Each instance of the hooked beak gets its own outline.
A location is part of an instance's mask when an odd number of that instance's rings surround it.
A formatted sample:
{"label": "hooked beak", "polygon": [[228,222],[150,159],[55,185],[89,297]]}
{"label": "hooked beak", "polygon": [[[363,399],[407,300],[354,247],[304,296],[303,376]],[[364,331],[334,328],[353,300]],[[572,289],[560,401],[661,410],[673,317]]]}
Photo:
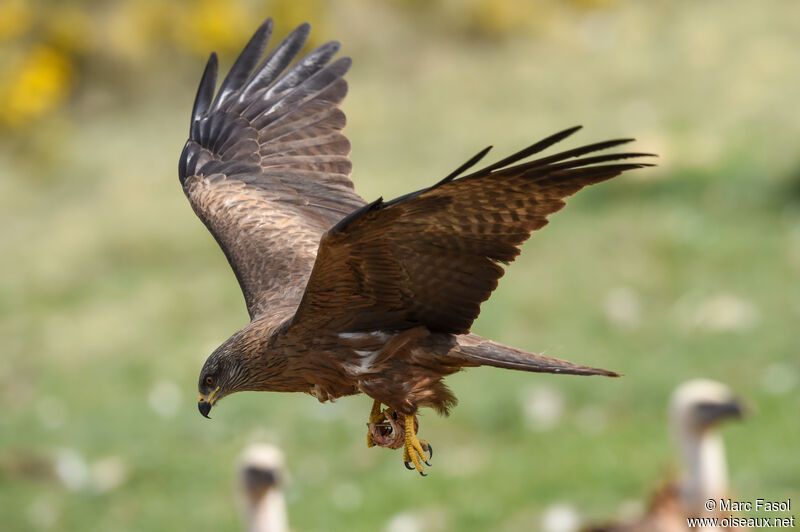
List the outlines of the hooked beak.
{"label": "hooked beak", "polygon": [[210,419],[209,414],[213,405],[215,401],[215,397],[220,388],[219,386],[207,397],[199,393],[198,404],[198,410],[205,418]]}

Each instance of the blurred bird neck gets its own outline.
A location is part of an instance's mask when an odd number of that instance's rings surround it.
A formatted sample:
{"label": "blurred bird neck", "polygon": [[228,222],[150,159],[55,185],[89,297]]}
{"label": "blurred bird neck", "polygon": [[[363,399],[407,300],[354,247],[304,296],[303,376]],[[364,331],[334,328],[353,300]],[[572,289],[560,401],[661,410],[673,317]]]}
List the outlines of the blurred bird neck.
{"label": "blurred bird neck", "polygon": [[690,510],[700,510],[707,499],[718,499],[726,496],[728,488],[728,478],[725,451],[721,435],[717,431],[709,429],[698,433],[685,433],[681,441],[684,461],[685,475],[681,491],[684,505]]}
{"label": "blurred bird neck", "polygon": [[268,490],[257,500],[251,502],[251,510],[249,532],[286,532],[289,530],[287,513],[285,499],[283,493],[280,489],[273,488]]}

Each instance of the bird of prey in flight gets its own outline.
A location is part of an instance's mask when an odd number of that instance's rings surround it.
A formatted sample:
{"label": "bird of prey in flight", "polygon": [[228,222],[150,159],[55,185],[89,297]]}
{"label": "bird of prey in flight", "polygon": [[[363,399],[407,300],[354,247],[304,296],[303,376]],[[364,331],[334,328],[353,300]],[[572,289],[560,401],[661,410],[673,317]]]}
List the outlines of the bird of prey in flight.
{"label": "bird of prey in flight", "polygon": [[632,139],[605,141],[525,161],[580,129],[570,128],[477,171],[463,175],[489,151],[485,149],[432,186],[389,201],[380,198],[368,204],[355,192],[350,178],[349,141],[342,133],[346,119],[339,107],[348,89],[344,76],[352,62],[346,57],[333,60],[339,49],[337,41],[324,44],[289,66],[306,42],[311,26],[300,25],[262,59],[274,24],[269,19],[258,28],[215,93],[218,59],[212,52],[201,79],[192,112],[189,138],[179,160],[179,180],[192,207],[222,248],[240,284],[251,321],[225,341],[208,358],[199,374],[199,410],[205,417],[221,398],[238,391],[306,392],[322,402],[363,392],[374,400],[368,424],[367,444],[403,449],[405,467],[422,473],[432,454],[431,444],[417,438],[417,410],[424,406],[446,414],[457,400],[441,380],[464,367],[489,366],[534,372],[616,376],[614,372],[588,367],[506,346],[470,333],[471,325],[521,245],[533,231],[545,226],[548,216],[564,207],[564,198],[586,187],[648,164],[639,162],[614,162],[649,155],[629,152],[586,156],[625,143]]}

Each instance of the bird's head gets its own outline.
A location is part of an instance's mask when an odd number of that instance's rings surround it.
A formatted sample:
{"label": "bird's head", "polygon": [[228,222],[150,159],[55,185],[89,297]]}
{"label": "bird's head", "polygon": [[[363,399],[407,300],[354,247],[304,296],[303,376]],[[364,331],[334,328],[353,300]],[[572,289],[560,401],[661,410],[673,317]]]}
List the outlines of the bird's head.
{"label": "bird's head", "polygon": [[695,379],[682,384],[673,395],[670,407],[672,420],[678,430],[683,433],[689,433],[700,434],[726,420],[743,418],[746,410],[742,403],[727,386],[721,383],[704,379]]}
{"label": "bird's head", "polygon": [[222,398],[235,392],[241,391],[276,390],[276,377],[282,373],[286,365],[286,359],[269,347],[270,331],[259,327],[259,323],[253,322],[230,337],[209,356],[201,370],[198,382],[198,409],[203,416],[208,418],[212,407]]}
{"label": "bird's head", "polygon": [[207,359],[200,373],[198,384],[198,408],[200,412],[204,417],[209,418],[209,414],[212,406],[226,394],[228,377],[223,358],[218,349]]}
{"label": "bird's head", "polygon": [[214,351],[207,359],[200,373],[198,384],[198,409],[203,416],[208,418],[212,407],[222,398],[241,389],[246,378],[244,367],[241,362],[242,354],[238,347],[238,343],[234,335]]}

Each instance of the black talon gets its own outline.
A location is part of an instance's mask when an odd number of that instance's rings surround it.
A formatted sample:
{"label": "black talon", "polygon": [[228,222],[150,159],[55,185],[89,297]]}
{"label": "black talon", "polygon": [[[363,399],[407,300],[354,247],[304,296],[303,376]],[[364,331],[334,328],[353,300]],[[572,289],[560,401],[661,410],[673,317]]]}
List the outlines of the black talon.
{"label": "black talon", "polygon": [[421,471],[419,472],[422,477],[426,477],[428,475]]}
{"label": "black talon", "polygon": [[433,455],[433,451],[432,446],[431,444],[427,443],[427,451],[429,452],[429,456],[428,459],[431,460]]}
{"label": "black talon", "polygon": [[428,461],[424,460],[423,459],[423,463],[424,463],[428,466],[430,467],[431,465]]}
{"label": "black talon", "polygon": [[409,467],[410,462],[404,461],[404,463],[405,467],[409,470],[413,470],[416,468],[413,466]]}

